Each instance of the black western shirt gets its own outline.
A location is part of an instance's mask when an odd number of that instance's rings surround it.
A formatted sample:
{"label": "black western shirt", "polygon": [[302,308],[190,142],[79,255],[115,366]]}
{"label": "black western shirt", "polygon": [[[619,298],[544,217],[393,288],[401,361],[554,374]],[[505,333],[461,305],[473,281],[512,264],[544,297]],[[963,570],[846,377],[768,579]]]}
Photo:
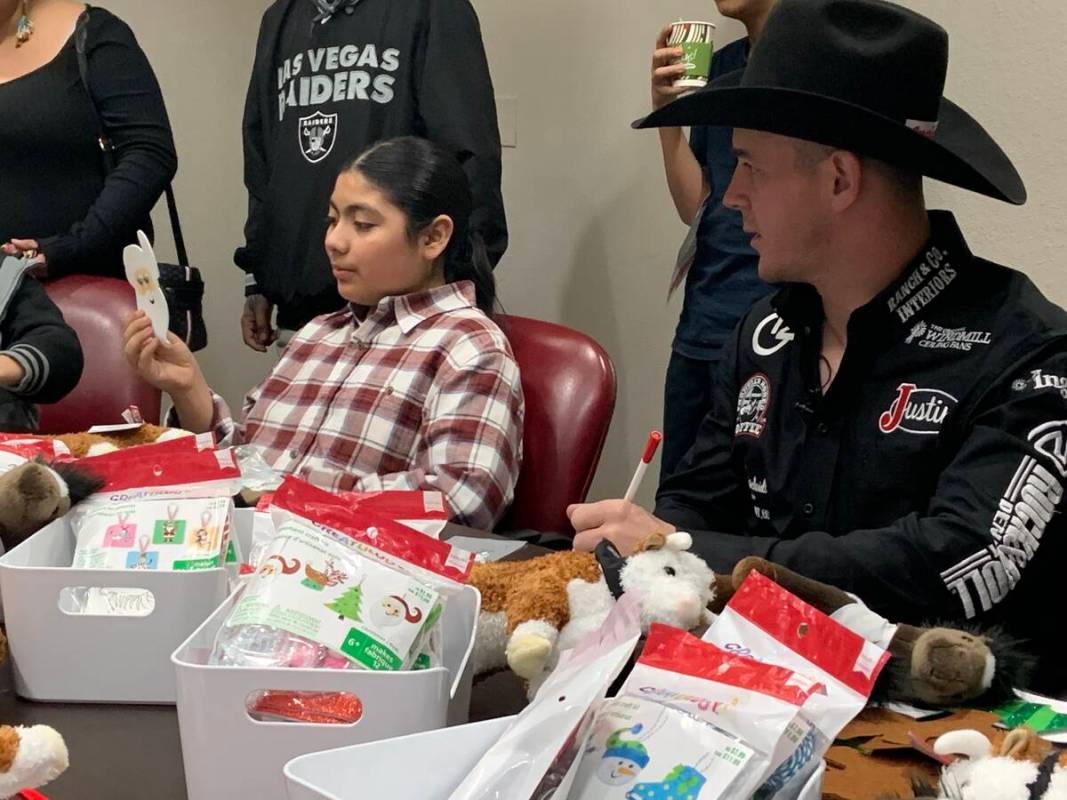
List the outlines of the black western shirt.
{"label": "black western shirt", "polygon": [[[679,470],[658,490],[656,515],[694,534],[695,548],[715,570],[727,572],[744,556],[759,555],[808,576],[856,593],[873,609],[897,622],[956,621],[1002,624],[1038,654],[1051,652],[1062,628],[1055,611],[1067,598],[1062,580],[1067,563],[1062,512],[1067,470],[1067,316],[1020,273],[972,256],[951,214],[931,211],[932,239],[892,285],[849,318],[846,350],[832,385],[822,393],[818,374],[823,314],[819,296],[809,285],[789,285],[755,305],[734,333],[715,387],[714,406]],[[1044,658],[1036,688],[1067,689],[1067,669]]]}

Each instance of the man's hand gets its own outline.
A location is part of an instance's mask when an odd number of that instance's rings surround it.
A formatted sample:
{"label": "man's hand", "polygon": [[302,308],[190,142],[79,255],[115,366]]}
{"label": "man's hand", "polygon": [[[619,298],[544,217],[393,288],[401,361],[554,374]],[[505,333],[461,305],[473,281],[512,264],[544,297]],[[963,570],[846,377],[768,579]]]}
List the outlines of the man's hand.
{"label": "man's hand", "polygon": [[276,341],[277,335],[271,323],[273,304],[263,294],[255,294],[247,296],[241,319],[241,327],[243,339],[246,345],[259,352],[266,352],[268,347]]}
{"label": "man's hand", "polygon": [[609,539],[624,557],[636,551],[651,535],[659,533],[665,535],[677,531],[674,526],[657,518],[640,506],[626,500],[606,500],[595,503],[570,505],[567,510],[568,517],[577,534],[573,544],[575,550],[592,551],[602,539]]}

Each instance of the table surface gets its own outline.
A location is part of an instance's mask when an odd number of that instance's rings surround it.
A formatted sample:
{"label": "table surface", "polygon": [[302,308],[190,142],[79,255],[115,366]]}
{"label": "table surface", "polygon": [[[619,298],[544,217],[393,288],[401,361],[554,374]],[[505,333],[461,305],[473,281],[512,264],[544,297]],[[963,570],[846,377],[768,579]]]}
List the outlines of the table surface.
{"label": "table surface", "polygon": [[[0,680],[0,723],[15,725],[47,724],[57,729],[64,737],[70,754],[71,766],[62,776],[44,788],[45,795],[54,800],[186,800],[185,781],[177,716],[174,706],[37,703],[19,699],[11,689],[10,663],[5,663]],[[475,681],[472,693],[470,719],[474,721],[516,713],[525,703],[522,685],[512,673],[500,673]],[[491,535],[449,524],[442,535],[443,540],[455,535],[486,537]],[[527,558],[545,551],[529,544],[508,559]]]}

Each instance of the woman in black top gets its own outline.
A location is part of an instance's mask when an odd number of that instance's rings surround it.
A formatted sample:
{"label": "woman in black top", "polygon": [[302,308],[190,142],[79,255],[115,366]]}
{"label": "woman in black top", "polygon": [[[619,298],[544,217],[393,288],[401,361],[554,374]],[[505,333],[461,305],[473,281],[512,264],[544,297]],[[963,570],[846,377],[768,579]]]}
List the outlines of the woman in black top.
{"label": "woman in black top", "polygon": [[[127,25],[105,10],[65,0],[0,0],[0,246],[7,254],[35,254],[39,271],[51,276],[78,273],[123,276],[122,247],[135,241],[138,227],[150,232],[149,212],[175,173],[176,159],[170,127],[158,83],[147,60]],[[114,151],[114,169],[108,174],[98,142],[92,106],[80,76],[74,34],[77,25],[86,24],[87,77],[92,97]]]}

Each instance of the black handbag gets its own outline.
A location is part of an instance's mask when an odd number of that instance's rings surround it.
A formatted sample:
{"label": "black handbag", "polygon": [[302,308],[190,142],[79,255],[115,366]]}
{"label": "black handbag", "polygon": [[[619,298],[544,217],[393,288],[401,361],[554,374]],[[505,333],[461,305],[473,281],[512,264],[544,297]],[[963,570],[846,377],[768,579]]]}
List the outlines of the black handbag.
{"label": "black handbag", "polygon": [[[183,237],[172,185],[167,185],[165,195],[178,264],[159,263],[159,284],[167,299],[169,311],[169,330],[185,342],[192,352],[205,348],[208,342],[202,307],[204,290],[204,284],[200,270],[190,265]],[[87,25],[89,11],[85,10],[79,18],[75,33],[75,41],[80,77],[91,107],[97,130],[97,140],[103,156],[106,172],[110,173],[115,166],[113,149],[93,100],[88,81],[88,68],[86,52]]]}

